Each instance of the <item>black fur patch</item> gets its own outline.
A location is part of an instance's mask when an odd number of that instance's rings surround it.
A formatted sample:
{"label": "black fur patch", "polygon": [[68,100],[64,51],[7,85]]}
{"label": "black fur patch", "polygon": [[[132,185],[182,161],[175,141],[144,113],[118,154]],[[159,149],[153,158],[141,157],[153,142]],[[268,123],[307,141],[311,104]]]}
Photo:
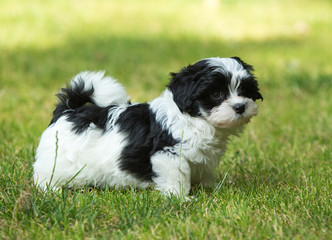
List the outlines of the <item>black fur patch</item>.
{"label": "black fur patch", "polygon": [[230,57],[235,60],[242,65],[245,70],[246,70],[251,74],[253,74],[254,69],[253,66],[243,61],[241,58],[234,56],[235,57]]}
{"label": "black fur patch", "polygon": [[260,94],[257,81],[256,80],[253,76],[252,78],[246,78],[242,80],[240,85],[239,88],[239,95],[242,96],[249,98],[255,101],[259,99],[261,99],[263,102],[263,96]]}
{"label": "black fur patch", "polygon": [[155,115],[149,108],[149,104],[138,104],[129,106],[120,116],[116,123],[120,127],[120,131],[128,134],[127,140],[128,142],[121,153],[120,164],[120,168],[125,171],[127,171],[140,179],[146,181],[151,181],[155,174],[152,170],[151,157],[156,152],[161,150],[165,147],[174,145],[179,142],[172,137],[168,132],[162,129],[160,124],[155,120]]}
{"label": "black fur patch", "polygon": [[248,64],[238,57],[231,57],[240,63],[244,68],[245,69],[250,73],[251,77],[247,78],[241,80],[240,89],[239,95],[242,96],[249,98],[250,98],[255,101],[259,99],[261,99],[263,102],[263,97],[259,91],[258,84],[256,78],[253,73],[254,69],[252,65]]}
{"label": "black fur patch", "polygon": [[73,88],[69,86],[66,88],[62,88],[59,94],[57,94],[58,99],[58,103],[53,113],[53,117],[50,123],[50,125],[54,123],[62,116],[67,116],[67,120],[73,123],[73,131],[78,134],[84,131],[93,123],[99,128],[105,130],[106,123],[109,109],[114,106],[104,107],[100,107],[92,103],[90,96],[92,95],[94,90],[93,88],[84,91],[84,84],[83,80],[79,80],[81,81],[76,82]]}
{"label": "black fur patch", "polygon": [[204,89],[206,87],[202,83],[210,80],[208,78],[208,73],[210,73],[212,68],[208,68],[205,60],[201,60],[193,65],[189,65],[181,69],[179,73],[171,73],[172,80],[168,86],[169,90],[173,93],[173,98],[175,102],[179,108],[181,112],[185,112],[188,113],[192,116],[199,116],[199,105],[195,104],[197,99]]}
{"label": "black fur patch", "polygon": [[54,123],[68,110],[72,110],[80,107],[86,104],[91,102],[90,96],[94,93],[94,89],[92,88],[88,90],[84,90],[84,82],[85,81],[81,80],[76,83],[75,84],[74,88],[67,86],[67,88],[63,88],[61,89],[59,94],[56,95],[58,100],[58,103],[53,113],[53,117],[51,121],[50,125]]}
{"label": "black fur patch", "polygon": [[109,109],[113,106],[105,107],[106,108],[99,107],[93,104],[90,104],[83,106],[65,113],[66,116],[68,121],[72,122],[74,126],[72,130],[77,134],[79,134],[85,131],[89,127],[91,123],[95,124],[96,126],[104,131],[106,131],[106,124],[108,117],[108,113]]}

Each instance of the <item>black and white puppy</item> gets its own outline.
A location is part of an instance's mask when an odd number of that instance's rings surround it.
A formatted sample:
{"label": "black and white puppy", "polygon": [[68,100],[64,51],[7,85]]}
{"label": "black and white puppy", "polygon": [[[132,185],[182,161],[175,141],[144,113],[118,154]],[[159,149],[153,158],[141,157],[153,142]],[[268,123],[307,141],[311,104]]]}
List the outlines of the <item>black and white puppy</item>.
{"label": "black and white puppy", "polygon": [[171,81],[161,96],[148,103],[130,103],[124,88],[111,77],[105,77],[103,72],[82,72],[75,77],[67,88],[63,88],[58,95],[58,101],[51,123],[42,135],[37,151],[34,166],[34,182],[42,189],[57,189],[60,185],[77,186],[91,185],[98,187],[114,187],[135,186],[143,188],[153,186],[165,194],[181,196],[188,194],[193,183],[201,183],[208,186],[214,183],[213,173],[220,161],[230,136],[235,134],[258,113],[255,101],[263,98],[259,91],[258,84],[253,74],[253,67],[236,57],[231,58],[208,58],[183,68],[177,73],[171,73]]}

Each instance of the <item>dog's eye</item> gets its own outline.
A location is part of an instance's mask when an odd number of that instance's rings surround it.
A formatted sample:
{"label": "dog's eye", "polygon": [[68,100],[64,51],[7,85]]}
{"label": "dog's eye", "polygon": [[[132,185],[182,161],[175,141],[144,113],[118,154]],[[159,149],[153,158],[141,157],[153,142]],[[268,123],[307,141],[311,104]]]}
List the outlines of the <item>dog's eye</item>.
{"label": "dog's eye", "polygon": [[219,91],[215,91],[217,92],[213,92],[211,95],[211,98],[216,99],[220,99],[222,97],[222,93]]}

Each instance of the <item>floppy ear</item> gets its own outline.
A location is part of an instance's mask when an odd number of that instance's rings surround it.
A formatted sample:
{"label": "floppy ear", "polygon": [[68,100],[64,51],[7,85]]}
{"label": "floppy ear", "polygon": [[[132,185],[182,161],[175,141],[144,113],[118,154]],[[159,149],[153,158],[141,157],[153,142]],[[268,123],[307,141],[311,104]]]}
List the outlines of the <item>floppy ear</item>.
{"label": "floppy ear", "polygon": [[253,66],[249,64],[248,64],[245,62],[240,58],[235,56],[236,57],[230,57],[240,63],[244,68],[246,70],[250,73],[251,73],[251,75],[254,70]]}
{"label": "floppy ear", "polygon": [[261,99],[259,100],[263,101],[263,97],[259,91],[256,97],[256,100]]}
{"label": "floppy ear", "polygon": [[194,94],[197,83],[194,83],[198,81],[194,81],[195,76],[192,74],[191,65],[188,65],[190,66],[184,68],[178,73],[171,73],[171,80],[169,84],[168,85],[168,89],[172,92],[174,101],[177,105],[181,112],[184,113],[184,112],[188,113],[192,112],[192,107],[194,100]]}
{"label": "floppy ear", "polygon": [[202,83],[204,82],[208,75],[209,69],[206,63],[206,60],[201,60],[193,65],[189,65],[183,68],[177,73],[171,73],[171,80],[167,88],[173,93],[173,99],[182,113],[187,113],[193,116],[199,116],[200,114],[199,107],[197,101],[196,101],[199,96],[202,87]]}
{"label": "floppy ear", "polygon": [[243,67],[246,70],[251,74],[255,84],[253,89],[250,90],[254,92],[255,92],[252,97],[255,101],[259,99],[262,101],[263,101],[263,97],[259,91],[258,84],[256,77],[254,75],[254,70],[253,66],[248,64],[241,59],[242,58],[237,57],[233,57],[231,58],[239,62]]}

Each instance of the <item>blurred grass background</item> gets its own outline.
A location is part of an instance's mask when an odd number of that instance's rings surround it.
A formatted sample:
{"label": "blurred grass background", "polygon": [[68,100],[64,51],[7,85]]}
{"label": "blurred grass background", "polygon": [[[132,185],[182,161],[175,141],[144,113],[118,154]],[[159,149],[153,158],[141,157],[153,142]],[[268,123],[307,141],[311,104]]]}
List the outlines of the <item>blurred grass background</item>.
{"label": "blurred grass background", "polygon": [[[77,73],[83,70],[105,70],[124,84],[134,101],[147,101],[159,95],[168,80],[168,73],[205,57],[218,56],[239,56],[255,66],[262,89],[267,100],[264,108],[270,104],[287,99],[291,102],[300,101],[296,94],[318,93],[317,91],[330,87],[331,65],[330,29],[331,25],[331,2],[327,1],[233,1],[229,0],[155,1],[90,1],[19,1],[15,3],[7,0],[2,0],[0,11],[0,34],[1,112],[1,124],[6,124],[1,129],[15,127],[30,140],[34,140],[35,132],[41,132],[50,117],[50,109],[55,101],[54,94]],[[10,130],[5,133],[7,141],[17,139],[17,134]],[[326,108],[327,103],[316,103],[326,100],[322,97],[318,99],[306,99],[314,105],[321,104]],[[13,118],[14,108],[17,116]],[[31,129],[30,134],[24,129]],[[294,106],[283,105],[282,108]]]}
{"label": "blurred grass background", "polygon": [[[0,181],[3,192],[1,205],[7,214],[3,226],[10,226],[11,207],[16,206],[20,192],[30,185],[32,173],[31,165],[34,160],[34,152],[42,132],[47,127],[56,101],[54,95],[77,73],[84,70],[104,70],[124,84],[133,101],[148,101],[160,94],[169,79],[169,72],[175,71],[202,58],[218,56],[223,57],[237,56],[254,65],[264,99],[260,106],[260,113],[248,126],[242,137],[233,139],[220,167],[220,180],[228,172],[228,183],[241,189],[248,188],[257,195],[257,188],[262,192],[261,198],[277,198],[279,193],[269,195],[269,191],[286,187],[299,209],[288,212],[294,214],[295,227],[303,230],[287,236],[313,237],[331,236],[331,196],[332,82],[332,50],[331,46],[332,28],[332,2],[328,0],[311,1],[307,0],[223,0],[219,1],[213,0],[126,0],[122,1],[108,0],[93,1],[89,0],[55,1],[33,0],[0,0]],[[306,208],[313,221],[307,221],[301,209],[303,202],[296,202],[296,194],[288,190],[294,188],[320,192]],[[285,219],[281,231],[292,221]],[[8,195],[8,189],[16,188],[17,192]],[[266,215],[257,213],[259,219],[264,221]],[[8,201],[4,196],[12,196],[12,206]],[[276,210],[272,203],[269,209],[271,213]],[[324,212],[319,206],[324,205]],[[219,232],[214,228],[214,234]]]}

